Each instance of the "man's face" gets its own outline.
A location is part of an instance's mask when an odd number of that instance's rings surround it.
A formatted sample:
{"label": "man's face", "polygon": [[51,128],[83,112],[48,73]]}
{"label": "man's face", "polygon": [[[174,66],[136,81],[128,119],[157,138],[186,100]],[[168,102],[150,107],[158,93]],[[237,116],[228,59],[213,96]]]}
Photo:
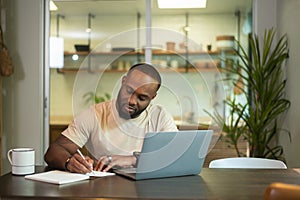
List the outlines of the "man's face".
{"label": "man's face", "polygon": [[156,95],[158,86],[158,82],[151,77],[137,70],[133,70],[128,76],[124,76],[122,80],[122,85],[117,98],[117,109],[119,113],[119,116],[125,119],[135,118],[139,116],[147,107],[151,101]]}

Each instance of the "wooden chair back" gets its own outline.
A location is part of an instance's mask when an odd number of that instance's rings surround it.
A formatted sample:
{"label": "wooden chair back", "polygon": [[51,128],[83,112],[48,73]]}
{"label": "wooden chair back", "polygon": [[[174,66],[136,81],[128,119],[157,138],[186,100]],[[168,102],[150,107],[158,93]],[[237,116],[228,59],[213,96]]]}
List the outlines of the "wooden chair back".
{"label": "wooden chair back", "polygon": [[299,200],[300,198],[300,185],[296,185],[283,183],[276,182],[271,184],[270,184],[266,190],[265,189],[265,194],[264,199],[267,200]]}

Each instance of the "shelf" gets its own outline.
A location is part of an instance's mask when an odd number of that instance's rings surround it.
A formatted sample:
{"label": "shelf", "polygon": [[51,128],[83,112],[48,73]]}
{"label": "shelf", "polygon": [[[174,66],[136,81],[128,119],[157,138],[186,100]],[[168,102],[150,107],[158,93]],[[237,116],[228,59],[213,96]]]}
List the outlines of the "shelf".
{"label": "shelf", "polygon": [[[122,51],[114,52],[66,52],[65,50],[64,55],[67,56],[71,56],[75,54],[79,55],[80,56],[86,56],[90,54],[91,55],[117,55],[121,54],[132,55],[136,55],[139,53],[137,52],[132,51],[128,52],[120,52]],[[140,54],[142,54],[141,52]]]}
{"label": "shelf", "polygon": [[[96,73],[108,72],[109,73],[124,73],[126,72],[125,68],[128,68],[127,64],[131,65],[132,63],[141,62],[141,55],[142,57],[146,54],[144,52],[128,51],[124,52],[120,51],[114,51],[112,52],[65,52],[65,67],[57,70],[60,73],[75,73],[79,72]],[[221,56],[233,55],[234,55],[234,51],[188,51],[189,58],[193,63],[185,63],[186,52],[182,51],[153,50],[153,59],[152,61],[155,66],[158,67],[160,72],[179,72],[183,73],[188,72],[194,73],[199,71],[200,72],[215,72],[221,70]],[[172,66],[170,62],[176,60],[178,68],[171,68],[170,65]],[[79,55],[79,61],[73,61],[71,57],[75,54]],[[101,69],[100,65],[101,66],[107,66],[110,62],[110,69]],[[120,68],[119,64],[123,65],[124,70],[117,69]],[[192,67],[185,68],[187,64]],[[91,59],[87,61],[83,61],[87,58]],[[86,67],[79,69],[81,65]],[[82,65],[83,62],[87,62],[86,63]]]}
{"label": "shelf", "polygon": [[[103,73],[104,71],[107,73],[125,73],[128,71],[126,70],[119,70],[115,69],[103,70],[90,70],[86,68],[82,69],[78,69],[72,68],[74,69],[68,68],[61,68],[56,70],[58,71],[56,72],[65,74],[70,73],[84,72],[89,73]],[[189,67],[188,72],[192,73],[201,72],[219,72],[223,70],[220,68],[204,68],[200,67],[202,68],[190,68]],[[185,73],[186,71],[186,69],[182,67],[183,68],[175,68],[177,69],[171,68],[159,68],[159,72],[164,73],[172,73],[176,72]]]}
{"label": "shelf", "polygon": [[[93,55],[124,55],[122,54],[131,55],[135,55],[139,54],[141,55],[145,55],[145,53],[144,52],[128,51],[130,52],[125,51],[123,52],[121,51],[109,52],[70,52],[65,51],[64,54],[66,56],[71,56],[75,54],[82,56]],[[184,51],[177,51],[159,50],[153,50],[152,53],[152,55],[184,55],[187,53]],[[221,51],[189,51],[188,54],[191,55],[217,55],[221,53]],[[233,51],[226,51],[226,53],[230,53],[233,54]]]}

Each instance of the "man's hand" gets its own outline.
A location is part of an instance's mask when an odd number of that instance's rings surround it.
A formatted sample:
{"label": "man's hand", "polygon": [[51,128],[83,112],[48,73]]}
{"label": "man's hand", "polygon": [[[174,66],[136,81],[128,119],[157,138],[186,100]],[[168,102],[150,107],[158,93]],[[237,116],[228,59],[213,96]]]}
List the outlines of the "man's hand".
{"label": "man's hand", "polygon": [[66,166],[67,170],[71,172],[78,173],[86,174],[87,173],[91,172],[93,169],[93,163],[94,161],[89,157],[87,156],[86,155],[84,160],[78,153],[75,153],[69,160]]}
{"label": "man's hand", "polygon": [[91,172],[93,164],[93,160],[91,158],[87,157],[85,159],[80,156],[77,152],[77,151],[80,147],[63,135],[61,134],[49,147],[46,152],[44,158],[46,162],[50,168],[64,170],[68,170],[71,172],[84,173]]}
{"label": "man's hand", "polygon": [[127,167],[134,166],[136,162],[136,158],[133,156],[125,156],[116,155],[112,156],[104,156],[99,159],[94,169],[96,171],[101,171],[106,172],[112,168],[116,166],[121,167]]}

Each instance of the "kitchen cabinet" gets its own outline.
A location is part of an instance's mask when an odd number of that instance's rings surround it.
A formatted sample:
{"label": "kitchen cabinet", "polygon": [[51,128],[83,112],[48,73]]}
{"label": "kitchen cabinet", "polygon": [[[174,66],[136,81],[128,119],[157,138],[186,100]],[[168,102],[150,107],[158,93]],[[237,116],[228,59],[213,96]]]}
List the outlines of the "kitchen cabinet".
{"label": "kitchen cabinet", "polygon": [[[124,72],[128,70],[133,64],[140,62],[144,62],[144,58],[145,56],[144,52],[129,51],[131,52],[65,52],[64,61],[64,66],[62,69],[58,69],[59,72],[64,73],[73,73],[79,71],[85,71],[95,73],[100,73],[104,71],[109,72]],[[199,71],[204,72],[211,72],[216,71],[223,66],[222,62],[228,57],[233,57],[234,55],[233,51],[208,51],[210,52],[202,51],[192,51],[187,53],[183,51],[153,50],[152,55],[152,64],[158,67],[161,72],[195,72]],[[74,55],[78,56],[77,60],[73,59]],[[188,62],[186,61],[186,57],[188,57]]]}

